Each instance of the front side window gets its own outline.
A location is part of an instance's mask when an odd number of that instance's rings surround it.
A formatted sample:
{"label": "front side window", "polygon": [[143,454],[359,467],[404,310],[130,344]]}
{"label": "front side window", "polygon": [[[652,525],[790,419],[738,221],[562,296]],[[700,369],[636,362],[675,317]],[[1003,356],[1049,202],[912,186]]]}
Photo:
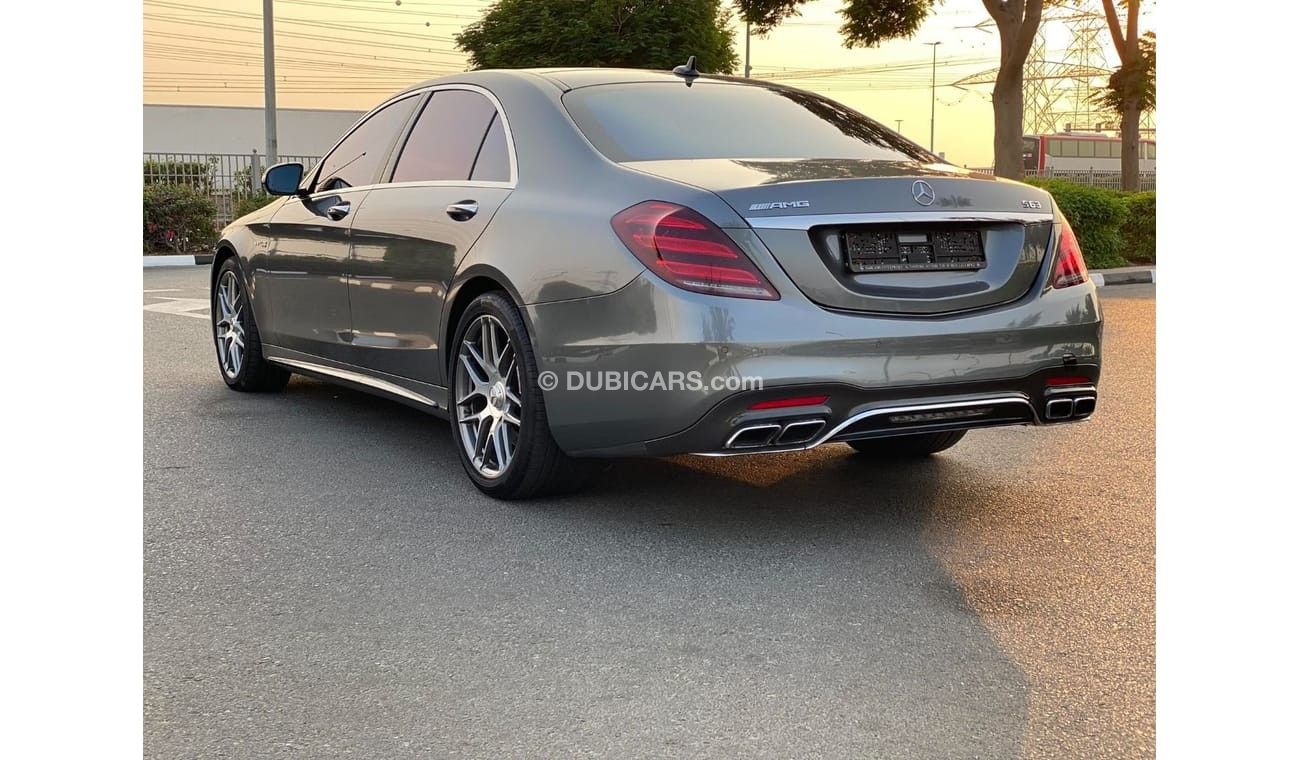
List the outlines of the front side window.
{"label": "front side window", "polygon": [[346,137],[322,162],[315,189],[319,192],[374,184],[396,139],[409,118],[418,100],[417,94],[394,102],[375,112]]}
{"label": "front side window", "polygon": [[496,114],[495,106],[482,94],[466,90],[441,90],[433,93],[412,129],[395,168],[392,182],[429,181],[465,181],[469,179],[477,156]]}
{"label": "front side window", "polygon": [[935,162],[938,158],[875,121],[833,101],[807,92],[776,87],[739,85],[699,79],[690,88],[679,82],[602,85],[576,89],[564,96],[563,103],[582,132],[600,152],[615,162],[685,159],[795,159],[808,158]]}

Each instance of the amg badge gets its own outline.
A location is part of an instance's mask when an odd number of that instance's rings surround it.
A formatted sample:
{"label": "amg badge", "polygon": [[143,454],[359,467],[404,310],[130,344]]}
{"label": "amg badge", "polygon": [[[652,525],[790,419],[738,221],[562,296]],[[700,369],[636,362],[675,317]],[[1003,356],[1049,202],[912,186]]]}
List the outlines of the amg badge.
{"label": "amg badge", "polygon": [[810,202],[806,200],[798,200],[800,201],[777,202],[755,203],[749,206],[750,211],[793,208],[806,208],[810,206]]}

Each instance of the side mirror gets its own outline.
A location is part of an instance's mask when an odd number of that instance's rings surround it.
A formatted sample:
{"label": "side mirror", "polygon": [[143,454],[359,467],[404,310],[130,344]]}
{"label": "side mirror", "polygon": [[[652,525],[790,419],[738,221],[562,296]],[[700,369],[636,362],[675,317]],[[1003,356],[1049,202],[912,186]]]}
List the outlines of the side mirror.
{"label": "side mirror", "polygon": [[268,194],[277,196],[294,195],[298,194],[304,171],[303,164],[292,162],[286,162],[271,166],[262,175],[262,185]]}

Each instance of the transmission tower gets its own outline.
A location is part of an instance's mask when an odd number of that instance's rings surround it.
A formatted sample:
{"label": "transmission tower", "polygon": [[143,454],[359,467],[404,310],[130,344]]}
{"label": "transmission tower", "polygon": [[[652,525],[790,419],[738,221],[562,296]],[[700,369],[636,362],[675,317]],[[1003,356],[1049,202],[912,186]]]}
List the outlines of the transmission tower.
{"label": "transmission tower", "polygon": [[1115,115],[1096,104],[1095,97],[1107,87],[1108,75],[1101,77],[1084,73],[1107,69],[1107,60],[1103,45],[1108,43],[1105,20],[1103,16],[1080,3],[1073,14],[1060,20],[1070,30],[1070,41],[1065,54],[1065,63],[1080,75],[1061,82],[1068,91],[1066,100],[1070,109],[1058,112],[1058,120],[1070,124],[1076,129],[1112,129],[1117,127]]}
{"label": "transmission tower", "polygon": [[[1053,133],[1070,124],[1071,128],[1094,129],[1098,123],[1110,124],[1115,118],[1101,110],[1092,100],[1095,93],[1105,89],[1111,70],[1107,67],[1104,46],[1105,17],[1086,0],[1076,3],[1057,7],[1043,19],[1024,67],[1023,89],[1024,105],[1023,129],[1026,134]],[[1067,23],[1071,39],[1062,60],[1050,60],[1044,31],[1049,23]],[[953,83],[958,88],[996,83],[997,68],[968,76]],[[995,24],[989,19],[973,27],[989,32]]]}
{"label": "transmission tower", "polygon": [[1063,91],[1055,86],[1056,80],[1050,75],[1046,49],[1046,41],[1040,27],[1024,69],[1023,99],[1024,103],[1023,127],[1026,134],[1050,133],[1056,131],[1056,115],[1057,107],[1063,96]]}

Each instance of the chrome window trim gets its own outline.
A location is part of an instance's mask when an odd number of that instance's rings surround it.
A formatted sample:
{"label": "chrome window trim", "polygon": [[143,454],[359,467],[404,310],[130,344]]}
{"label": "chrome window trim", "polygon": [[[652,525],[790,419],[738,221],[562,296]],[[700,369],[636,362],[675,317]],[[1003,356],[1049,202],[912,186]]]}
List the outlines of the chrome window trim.
{"label": "chrome window trim", "polygon": [[[444,186],[463,187],[502,187],[512,189],[517,185],[518,175],[516,151],[510,122],[500,101],[492,92],[478,85],[447,83],[424,88],[414,91],[431,97],[439,91],[456,90],[465,90],[474,92],[484,96],[493,104],[502,123],[507,145],[510,169],[510,179],[506,181],[473,181],[468,178],[464,181],[450,180],[422,180],[396,183],[388,182],[377,185],[387,187],[420,186],[440,187]],[[400,150],[392,157],[394,170],[406,146],[404,142]],[[413,128],[428,106],[427,100],[410,127]]]}
{"label": "chrome window trim", "polygon": [[958,211],[948,212],[919,211],[903,212],[877,212],[842,214],[818,214],[762,217],[746,217],[745,221],[754,229],[807,230],[817,226],[837,225],[899,223],[950,222],[1007,222],[1032,223],[1052,220],[1053,214],[1050,208],[1037,213],[1023,212],[962,212]]}
{"label": "chrome window trim", "polygon": [[[336,194],[345,190],[368,190],[383,187],[486,187],[515,189],[518,180],[517,157],[510,121],[499,99],[490,91],[478,85],[448,83],[419,88],[396,94],[373,108],[352,125],[336,143],[323,155],[312,171],[317,173],[327,157],[363,123],[380,110],[401,99],[413,96],[425,97],[442,90],[469,90],[485,96],[494,106],[502,122],[506,139],[510,168],[510,181],[437,180],[402,182],[382,182],[330,191],[318,190],[309,195],[313,200],[319,195]],[[404,143],[396,154],[389,157],[394,167],[405,147]],[[417,120],[424,113],[422,109],[413,116]]]}

